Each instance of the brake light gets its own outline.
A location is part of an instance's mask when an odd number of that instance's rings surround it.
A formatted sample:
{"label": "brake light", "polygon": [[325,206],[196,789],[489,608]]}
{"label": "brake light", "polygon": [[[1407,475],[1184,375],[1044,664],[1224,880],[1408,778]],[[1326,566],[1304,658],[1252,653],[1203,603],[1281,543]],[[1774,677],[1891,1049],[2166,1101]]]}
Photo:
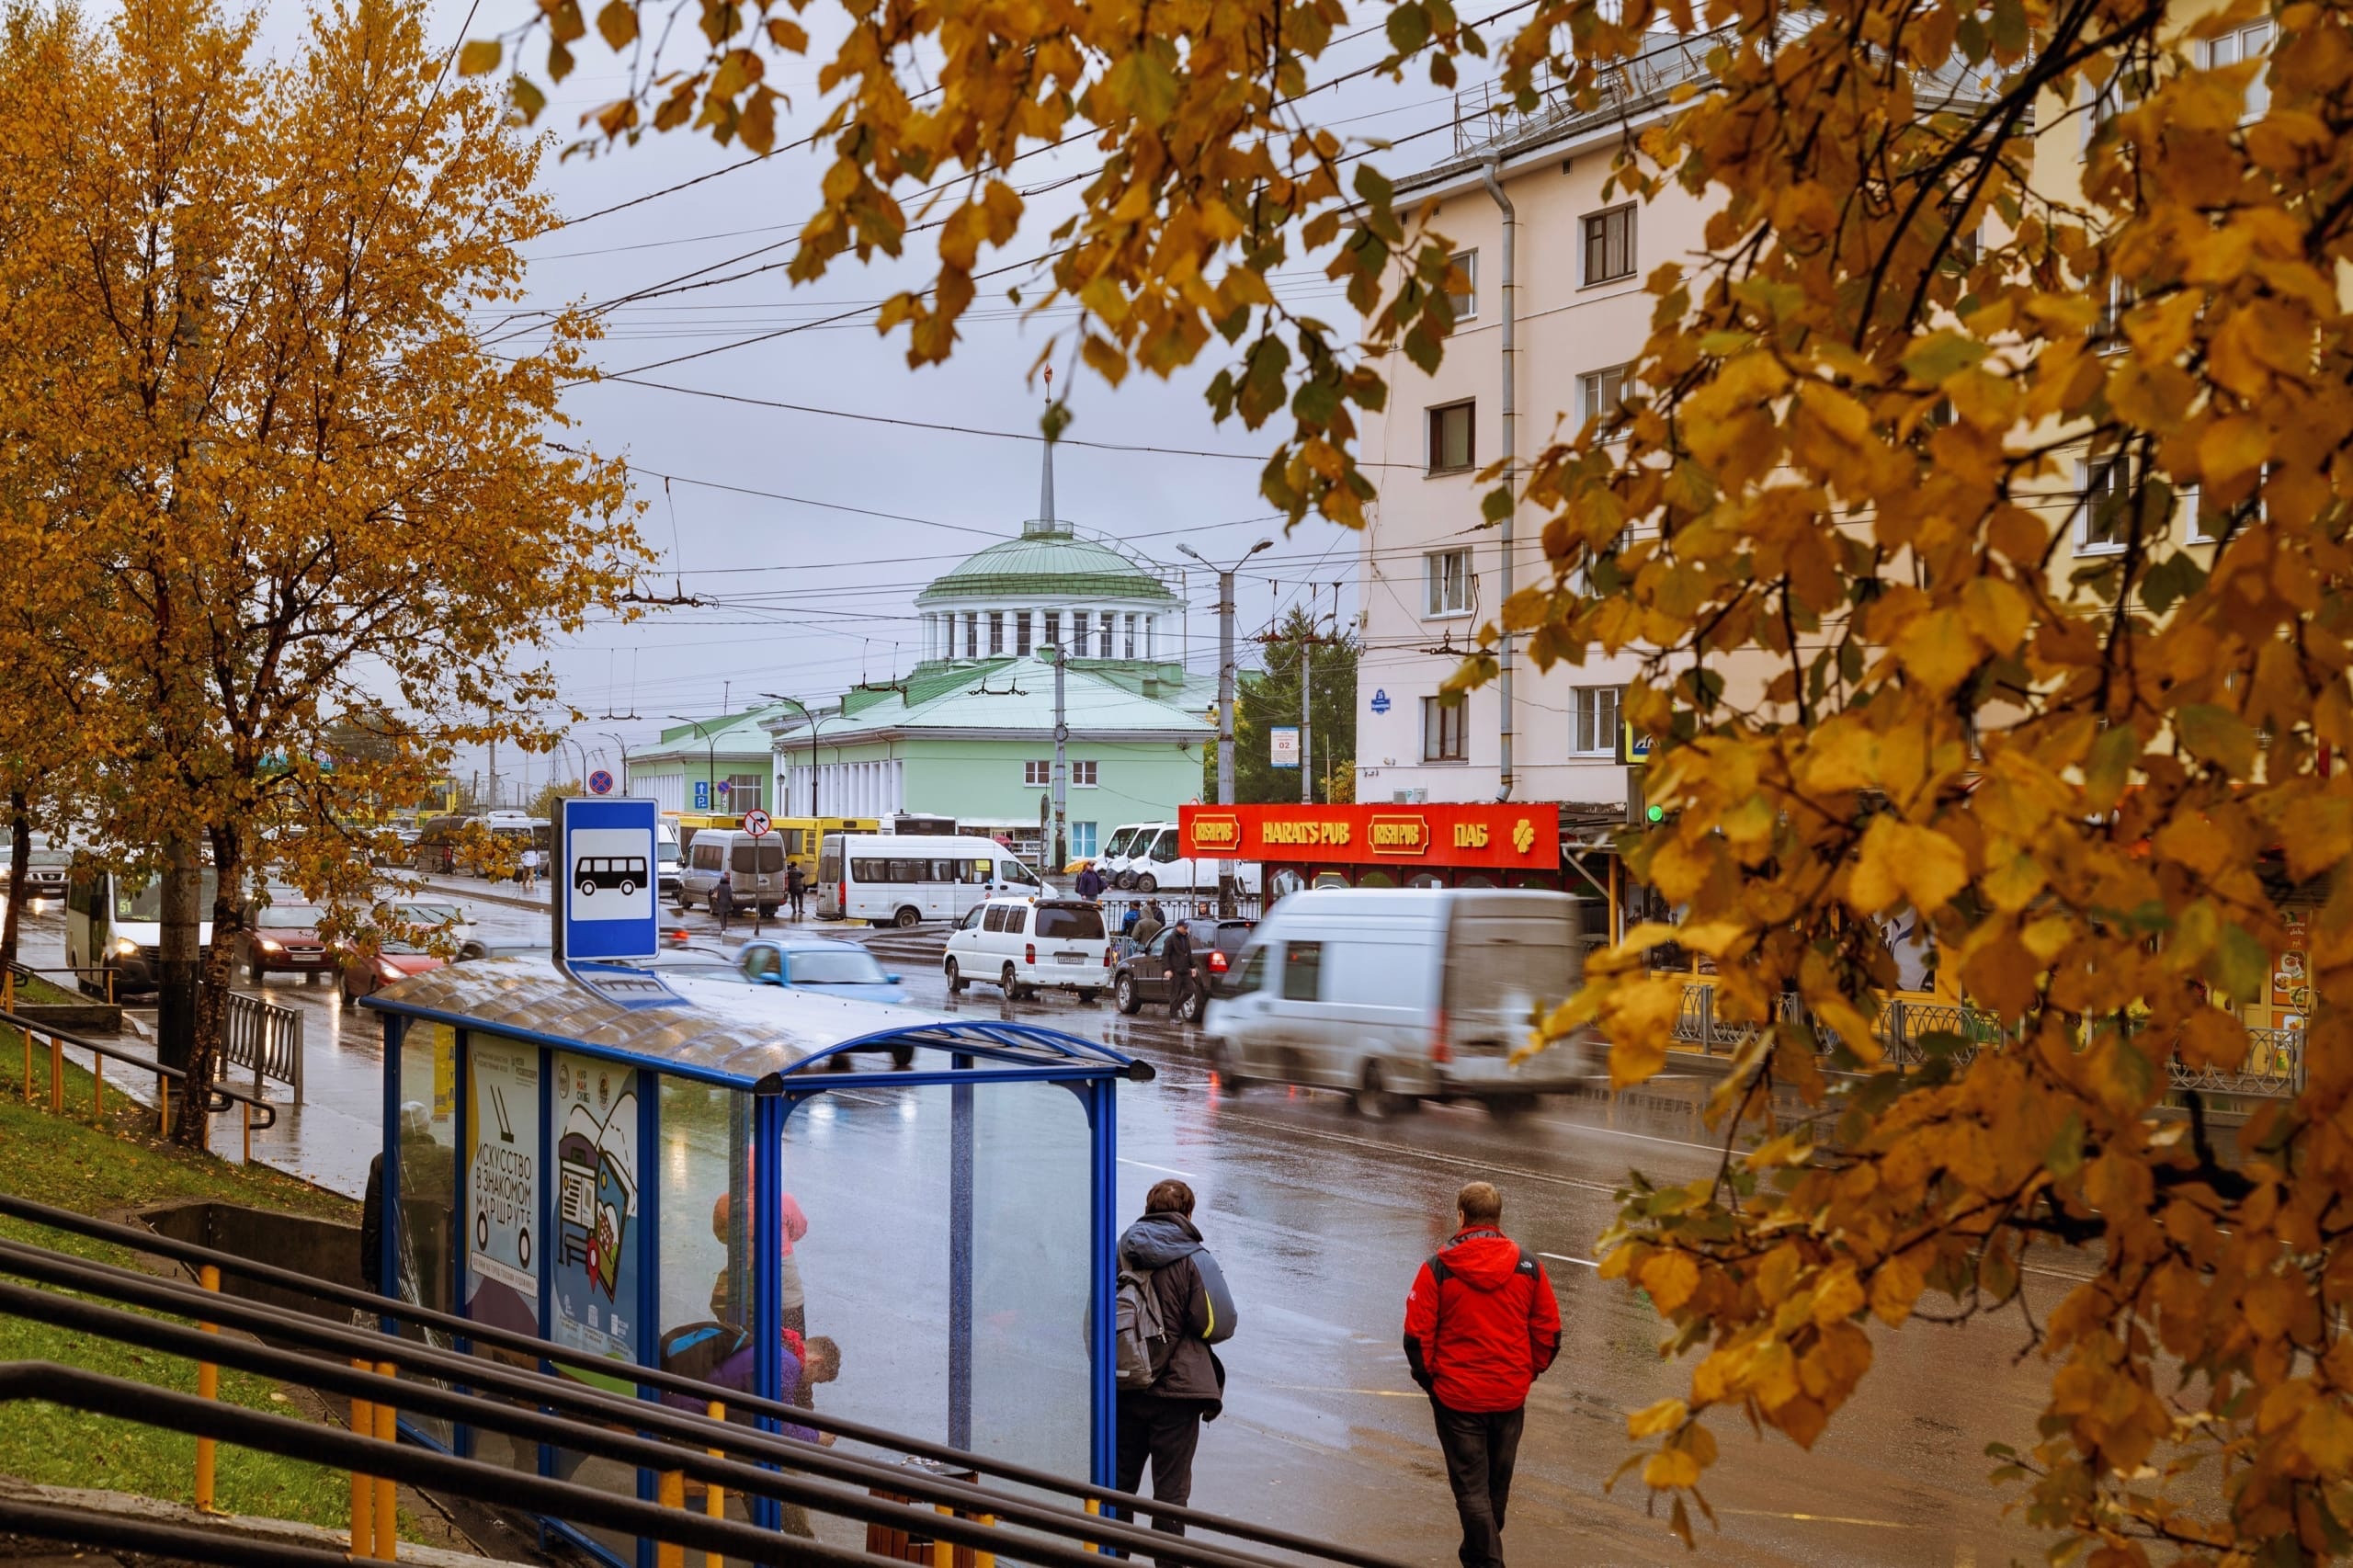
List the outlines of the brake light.
{"label": "brake light", "polygon": [[1108,969],[1113,967],[1113,958],[1111,952],[1107,943],[1103,957],[1103,965]]}
{"label": "brake light", "polygon": [[1207,960],[1208,969],[1213,973],[1222,974],[1228,971],[1229,964],[1227,957],[1222,951],[1212,949],[1208,955]]}
{"label": "brake light", "polygon": [[847,882],[837,883],[836,904],[838,910],[846,912],[847,907]]}
{"label": "brake light", "polygon": [[1430,1047],[1430,1060],[1437,1063],[1448,1063],[1452,1060],[1449,1039],[1449,1028],[1448,1015],[1442,1010],[1438,1013],[1433,1029]]}
{"label": "brake light", "polygon": [[1036,949],[1034,943],[1025,944],[1025,962],[1030,964],[1036,964]]}

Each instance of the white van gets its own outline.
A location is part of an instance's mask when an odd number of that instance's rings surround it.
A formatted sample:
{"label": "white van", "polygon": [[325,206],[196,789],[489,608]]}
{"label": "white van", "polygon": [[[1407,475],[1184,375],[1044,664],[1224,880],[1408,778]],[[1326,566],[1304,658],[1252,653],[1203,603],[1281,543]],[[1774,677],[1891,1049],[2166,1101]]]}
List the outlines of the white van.
{"label": "white van", "polygon": [[942,968],[949,992],[960,993],[976,979],[996,984],[1007,999],[1034,998],[1042,987],[1073,990],[1081,1003],[1092,1003],[1111,980],[1112,947],[1099,904],[1076,898],[992,898],[972,909],[949,938]]}
{"label": "white van", "polygon": [[771,915],[787,897],[786,855],[782,840],[773,832],[757,837],[740,830],[706,829],[697,834],[687,849],[679,875],[675,906],[683,911],[699,901],[707,907],[723,869],[729,880],[733,908],[747,912],[756,905],[761,915]]}
{"label": "white van", "polygon": [[1255,1081],[1322,1085],[1349,1092],[1362,1113],[1376,1117],[1426,1099],[1481,1098],[1499,1116],[1527,1108],[1536,1095],[1577,1087],[1598,1067],[1599,1051],[1589,1038],[1557,1043],[1516,1066],[1508,1060],[1529,1039],[1535,1021],[1581,985],[1582,950],[1577,901],[1557,891],[1468,889],[1311,889],[1287,895],[1257,926],[1203,1020],[1213,1064],[1230,1092]]}
{"label": "white van", "polygon": [[[160,976],[161,881],[159,873],[115,873],[88,857],[78,857],[70,869],[66,897],[66,962],[84,991],[112,997],[155,991]],[[200,869],[199,951],[209,949],[217,883],[215,869],[208,863]]]}
{"label": "white van", "polygon": [[821,843],[816,892],[820,918],[856,918],[910,928],[925,921],[956,921],[995,892],[1040,893],[1044,891],[1034,872],[1011,851],[990,838],[969,835],[925,835],[826,834]]}
{"label": "white van", "polygon": [[657,866],[657,896],[676,896],[682,885],[683,854],[676,813],[662,813],[657,816],[655,850]]}
{"label": "white van", "polygon": [[1117,885],[1118,873],[1129,868],[1131,852],[1142,843],[1149,843],[1154,835],[1162,824],[1147,823],[1117,825],[1111,832],[1093,862],[1095,869],[1105,878],[1108,885]]}
{"label": "white van", "polygon": [[1252,889],[1258,887],[1262,870],[1259,863],[1209,858],[1186,858],[1182,852],[1180,829],[1176,824],[1145,824],[1131,841],[1125,863],[1111,880],[1116,887],[1148,894],[1163,890],[1209,891],[1219,887],[1222,867],[1231,863],[1236,883]]}

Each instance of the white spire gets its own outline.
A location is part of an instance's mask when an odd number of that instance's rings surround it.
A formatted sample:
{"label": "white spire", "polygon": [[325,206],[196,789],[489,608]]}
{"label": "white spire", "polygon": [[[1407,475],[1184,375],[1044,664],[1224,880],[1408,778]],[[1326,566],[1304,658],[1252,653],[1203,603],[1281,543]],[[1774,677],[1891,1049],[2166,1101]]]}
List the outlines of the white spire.
{"label": "white spire", "polygon": [[[1053,480],[1053,441],[1050,436],[1043,443],[1040,508],[1039,515],[1040,520],[1049,525],[1045,531],[1051,532],[1056,518]],[[1045,369],[1047,406],[1050,413],[1051,408],[1051,368]]]}

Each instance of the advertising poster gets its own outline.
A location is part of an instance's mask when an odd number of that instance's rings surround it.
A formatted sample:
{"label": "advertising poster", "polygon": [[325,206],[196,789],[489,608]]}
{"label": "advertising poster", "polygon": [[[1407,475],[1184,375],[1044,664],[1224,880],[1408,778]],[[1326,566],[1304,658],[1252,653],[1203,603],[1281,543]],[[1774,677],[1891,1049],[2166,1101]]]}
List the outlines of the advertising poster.
{"label": "advertising poster", "polygon": [[2287,945],[2274,959],[2270,1002],[2279,1015],[2274,1027],[2291,1029],[2301,1028],[2303,1016],[2309,1012],[2311,997],[2309,967],[2309,911],[2287,910],[2280,915],[2287,930]]}
{"label": "advertising poster", "polygon": [[474,1034],[468,1055],[468,1314],[481,1321],[535,1334],[538,1328],[538,1221],[541,1157],[537,1048]]}
{"label": "advertising poster", "polygon": [[552,1335],[557,1343],[597,1356],[636,1361],[639,1244],[638,1094],[635,1072],[583,1056],[556,1051],[551,1058],[553,1081],[552,1120],[557,1131]]}

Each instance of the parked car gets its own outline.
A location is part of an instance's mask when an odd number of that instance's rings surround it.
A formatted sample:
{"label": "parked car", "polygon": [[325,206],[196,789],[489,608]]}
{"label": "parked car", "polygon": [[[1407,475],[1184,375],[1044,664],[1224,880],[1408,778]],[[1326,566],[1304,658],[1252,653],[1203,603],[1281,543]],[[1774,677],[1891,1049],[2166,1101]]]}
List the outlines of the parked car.
{"label": "parked car", "polygon": [[245,930],[240,934],[233,964],[244,970],[252,984],[261,986],[271,972],[294,972],[303,974],[307,983],[337,968],[336,955],[317,932],[324,910],[301,903],[264,903],[256,899],[245,910]]}
{"label": "parked car", "polygon": [[743,974],[755,983],[806,990],[881,1003],[903,1004],[910,999],[898,975],[885,972],[872,953],[858,943],[830,938],[790,935],[746,942],[739,952]]}
{"label": "parked car", "polygon": [[341,994],[347,1004],[398,981],[441,967],[445,960],[418,945],[396,939],[386,939],[373,954],[355,949],[345,952],[341,969]]}
{"label": "parked car", "polygon": [[379,919],[385,924],[407,927],[416,933],[415,940],[420,947],[436,946],[444,937],[460,956],[468,956],[467,948],[477,945],[475,927],[469,912],[457,903],[438,901],[399,901],[379,908]]}
{"label": "parked car", "polygon": [[974,979],[995,983],[1007,998],[1028,998],[1049,987],[1074,991],[1081,1003],[1092,1003],[1109,981],[1113,951],[1099,904],[1073,898],[992,898],[973,906],[949,939],[942,967],[950,994],[962,992]]}
{"label": "parked car", "polygon": [[[1199,1022],[1207,997],[1233,966],[1256,923],[1242,919],[1193,918],[1181,922],[1192,945],[1195,983],[1188,1004],[1179,1017],[1183,1022]],[[1141,949],[1130,939],[1120,938],[1120,954],[1114,960],[1113,988],[1115,1003],[1123,1014],[1135,1015],[1148,1003],[1165,1003],[1169,993],[1162,956],[1170,934],[1165,929]]]}
{"label": "parked car", "polygon": [[430,819],[424,824],[410,847],[409,863],[417,871],[431,874],[451,875],[458,869],[458,858],[466,827],[481,819],[471,815],[449,814]]}
{"label": "parked car", "polygon": [[1555,1044],[1520,1062],[1511,1061],[1539,1018],[1579,988],[1583,956],[1577,901],[1556,891],[1469,889],[1313,889],[1291,893],[1259,923],[1205,1015],[1212,1064],[1229,1091],[1256,1081],[1324,1085],[1351,1093],[1361,1114],[1379,1116],[1427,1100],[1479,1099],[1500,1116],[1525,1109],[1537,1095],[1580,1087],[1596,1069],[1599,1052],[1587,1035]]}

